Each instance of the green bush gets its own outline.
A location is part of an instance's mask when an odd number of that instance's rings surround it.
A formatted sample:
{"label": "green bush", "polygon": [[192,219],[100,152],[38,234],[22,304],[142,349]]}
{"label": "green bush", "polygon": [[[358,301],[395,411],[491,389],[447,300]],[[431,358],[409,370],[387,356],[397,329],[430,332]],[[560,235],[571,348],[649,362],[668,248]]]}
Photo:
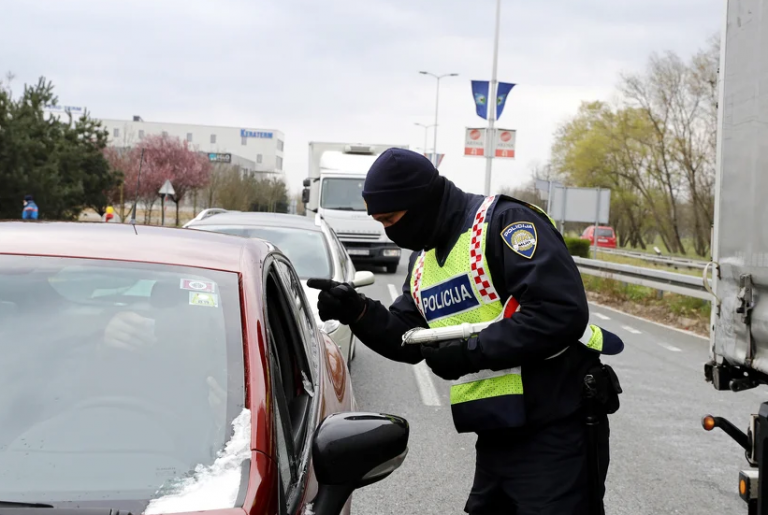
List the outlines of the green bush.
{"label": "green bush", "polygon": [[588,258],[590,251],[590,240],[586,239],[570,237],[565,237],[564,239],[570,254],[573,256]]}

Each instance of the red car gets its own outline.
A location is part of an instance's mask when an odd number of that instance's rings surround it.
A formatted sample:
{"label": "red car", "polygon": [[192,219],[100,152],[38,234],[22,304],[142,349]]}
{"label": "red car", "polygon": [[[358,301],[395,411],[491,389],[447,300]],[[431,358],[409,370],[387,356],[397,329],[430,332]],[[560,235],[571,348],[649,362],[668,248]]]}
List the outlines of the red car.
{"label": "red car", "polygon": [[[597,247],[616,248],[617,245],[615,233],[612,227],[608,226],[598,226],[597,231]],[[591,245],[595,245],[594,238],[595,226],[593,225],[586,228],[582,234],[581,238],[590,240]]]}
{"label": "red car", "polygon": [[408,423],[397,416],[357,413],[348,372],[337,345],[317,328],[297,274],[285,256],[265,241],[208,232],[118,224],[0,222],[0,512],[30,514],[33,508],[63,508],[69,513],[170,513],[209,511],[230,515],[325,514],[348,513],[353,489],[383,479],[399,466],[407,453]]}

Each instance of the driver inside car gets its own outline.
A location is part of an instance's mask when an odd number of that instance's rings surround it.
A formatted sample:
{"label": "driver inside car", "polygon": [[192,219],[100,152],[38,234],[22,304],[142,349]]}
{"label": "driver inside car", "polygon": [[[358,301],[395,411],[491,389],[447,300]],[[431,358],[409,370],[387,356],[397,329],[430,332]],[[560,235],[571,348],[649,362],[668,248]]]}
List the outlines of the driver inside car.
{"label": "driver inside car", "polygon": [[[226,422],[226,390],[225,363],[216,363],[216,359],[226,343],[217,341],[216,335],[223,335],[222,321],[215,307],[190,305],[189,291],[178,288],[178,282],[169,282],[157,282],[153,287],[149,302],[134,303],[130,310],[119,311],[111,317],[104,330],[103,346],[105,350],[121,351],[129,361],[133,357],[152,356],[172,367],[186,363],[196,369],[191,375],[204,378],[208,404],[213,412],[218,426]],[[210,370],[202,370],[200,365]]]}

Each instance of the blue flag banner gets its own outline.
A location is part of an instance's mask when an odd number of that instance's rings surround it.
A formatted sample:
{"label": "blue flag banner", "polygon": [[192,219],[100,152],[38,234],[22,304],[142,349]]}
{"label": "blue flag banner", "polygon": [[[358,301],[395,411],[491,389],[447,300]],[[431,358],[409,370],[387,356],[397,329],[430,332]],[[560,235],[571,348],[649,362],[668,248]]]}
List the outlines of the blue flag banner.
{"label": "blue flag banner", "polygon": [[503,111],[506,101],[507,97],[509,93],[516,84],[500,82],[497,87],[497,95],[496,120],[499,119]]}
{"label": "blue flag banner", "polygon": [[476,112],[478,116],[484,119],[487,119],[488,107],[489,85],[489,81],[473,81],[471,83],[473,96],[476,107]]}

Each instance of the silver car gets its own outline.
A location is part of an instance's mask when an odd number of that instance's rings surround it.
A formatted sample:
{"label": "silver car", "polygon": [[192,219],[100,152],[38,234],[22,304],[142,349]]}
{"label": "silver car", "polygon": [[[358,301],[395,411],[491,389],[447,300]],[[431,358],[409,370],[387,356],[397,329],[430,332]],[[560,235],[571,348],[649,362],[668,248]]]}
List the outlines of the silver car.
{"label": "silver car", "polygon": [[314,316],[319,327],[330,336],[340,348],[349,366],[354,358],[357,340],[348,327],[334,320],[322,322],[316,310],[318,291],[307,287],[306,280],[311,277],[328,278],[341,282],[354,282],[360,286],[374,283],[374,275],[370,272],[356,270],[344,246],[339,240],[335,233],[319,215],[313,220],[305,216],[273,213],[228,211],[221,209],[212,209],[201,212],[183,227],[188,228],[262,239],[269,241],[279,248],[291,261],[301,280],[307,299],[312,307]]}

